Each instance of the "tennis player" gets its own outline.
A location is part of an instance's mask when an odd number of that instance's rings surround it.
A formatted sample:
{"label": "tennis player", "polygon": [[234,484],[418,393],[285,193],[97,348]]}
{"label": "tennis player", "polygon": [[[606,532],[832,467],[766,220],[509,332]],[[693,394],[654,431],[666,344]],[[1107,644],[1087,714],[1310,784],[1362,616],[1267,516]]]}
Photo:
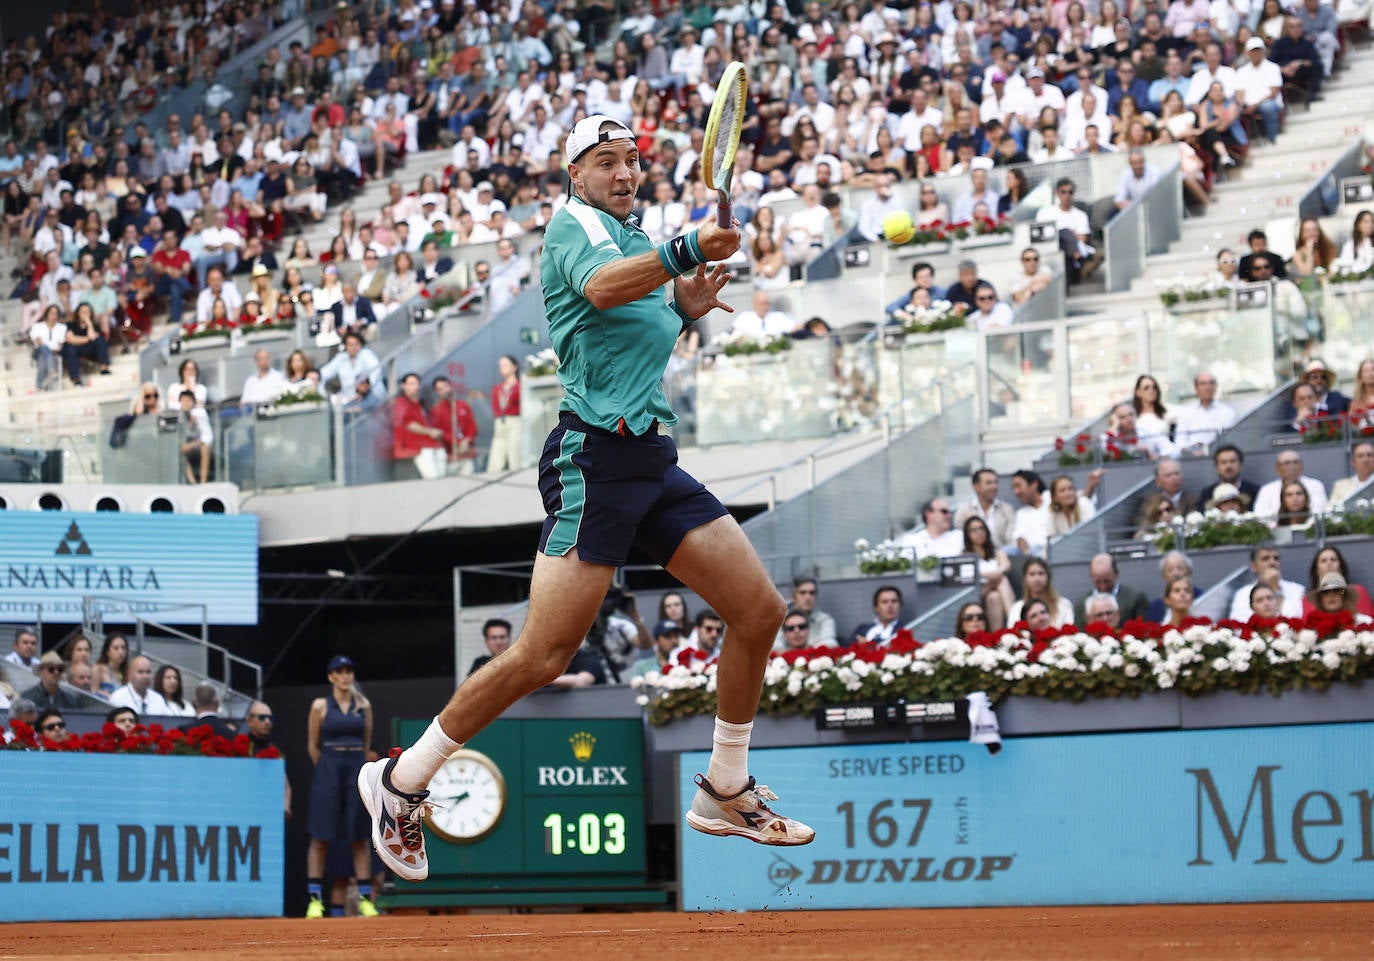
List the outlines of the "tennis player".
{"label": "tennis player", "polygon": [[748,774],[747,751],[769,652],[786,608],[743,531],[716,498],[678,466],[675,443],[663,430],[677,421],[659,385],[680,330],[714,308],[732,309],[717,298],[729,277],[721,263],[740,246],[740,231],[711,223],[655,247],[630,214],[642,174],[634,136],[624,124],[601,114],[578,121],[565,142],[573,195],[547,226],[540,273],[550,330],[565,391],[558,425],[548,438],[540,461],[539,486],[547,514],[536,555],[527,617],[517,642],[469,677],[414,745],[365,766],[357,779],[380,858],[401,878],[421,881],[429,872],[421,821],[427,810],[427,784],[449,757],[517,700],[561,675],[592,625],[615,572],[636,545],[699,595],[729,626],[719,661],[717,715],[709,764],[686,820],[697,831],[776,845],[806,844],[815,837],[812,828],[768,809],[777,796]]}

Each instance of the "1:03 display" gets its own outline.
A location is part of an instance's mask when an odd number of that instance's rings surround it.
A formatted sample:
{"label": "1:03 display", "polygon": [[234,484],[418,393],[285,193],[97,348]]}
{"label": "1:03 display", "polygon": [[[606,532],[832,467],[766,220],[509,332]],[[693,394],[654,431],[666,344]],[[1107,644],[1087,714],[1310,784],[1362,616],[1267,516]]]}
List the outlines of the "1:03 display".
{"label": "1:03 display", "polygon": [[626,851],[626,819],[622,814],[613,812],[602,815],[586,813],[565,818],[563,814],[555,812],[548,815],[542,823],[545,839],[545,849],[548,854],[558,856],[567,853],[619,855]]}

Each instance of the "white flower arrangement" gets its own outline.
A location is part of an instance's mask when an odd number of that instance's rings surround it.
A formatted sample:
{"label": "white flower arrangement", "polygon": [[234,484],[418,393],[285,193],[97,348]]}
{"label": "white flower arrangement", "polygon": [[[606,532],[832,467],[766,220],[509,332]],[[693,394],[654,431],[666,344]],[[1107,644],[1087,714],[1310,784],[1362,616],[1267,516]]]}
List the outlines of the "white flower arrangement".
{"label": "white flower arrangement", "polygon": [[1177,548],[1177,536],[1181,528],[1185,542],[1190,549],[1203,549],[1225,545],[1251,545],[1271,540],[1273,533],[1266,520],[1253,512],[1224,512],[1215,507],[1204,511],[1193,510],[1174,524],[1156,524],[1151,540],[1161,552]]}
{"label": "white flower arrangement", "polygon": [[771,335],[759,332],[755,333],[727,330],[719,333],[711,339],[710,346],[718,349],[727,356],[748,355],[762,353],[776,354],[791,349],[792,339],[785,335]]}
{"label": "white flower arrangement", "polygon": [[1173,306],[1182,302],[1188,303],[1227,298],[1232,291],[1229,287],[1222,285],[1215,285],[1209,277],[1195,278],[1188,278],[1181,271],[1173,278],[1154,281],[1154,285],[1164,306]]}
{"label": "white flower arrangement", "polygon": [[524,374],[531,377],[552,375],[557,372],[560,362],[556,352],[551,348],[546,348],[533,354],[528,355],[524,358],[523,365]]}
{"label": "white flower arrangement", "polygon": [[900,545],[894,540],[886,539],[873,546],[867,539],[859,538],[855,543],[856,563],[861,573],[870,575],[892,572],[908,572],[912,570],[916,560],[914,548]]}
{"label": "white flower arrangement", "polygon": [[271,406],[282,407],[300,404],[324,402],[324,398],[315,384],[307,379],[296,384],[284,386],[273,400]]}
{"label": "white flower arrangement", "polygon": [[894,311],[893,316],[900,322],[905,333],[927,333],[964,327],[967,308],[962,304],[954,304],[947,300],[935,300],[928,307],[910,306]]}
{"label": "white flower arrangement", "polygon": [[[1072,626],[1032,634],[1024,628],[918,643],[904,630],[889,644],[861,643],[848,648],[818,648],[775,654],[767,664],[760,708],[768,713],[807,714],[823,705],[866,700],[950,700],[984,689],[993,698],[1010,695],[1077,701],[1089,697],[1133,697],[1149,692],[1177,690],[1193,696],[1225,690],[1278,693],[1304,688],[1323,689],[1336,681],[1352,681],[1374,676],[1374,627],[1356,624],[1350,613],[1317,613],[1298,620],[1211,623],[1200,618],[1179,628],[1134,620],[1116,632],[1092,632]],[[632,682],[653,723],[714,712],[715,661],[649,674]]]}

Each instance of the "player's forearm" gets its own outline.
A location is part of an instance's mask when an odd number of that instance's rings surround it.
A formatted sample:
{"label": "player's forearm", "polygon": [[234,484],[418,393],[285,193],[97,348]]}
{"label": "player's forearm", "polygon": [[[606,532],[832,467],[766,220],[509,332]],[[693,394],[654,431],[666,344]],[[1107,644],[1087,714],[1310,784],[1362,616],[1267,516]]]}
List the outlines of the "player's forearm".
{"label": "player's forearm", "polygon": [[636,256],[611,262],[597,270],[585,286],[583,294],[596,310],[603,310],[623,305],[639,299],[673,280],[675,275],[669,273],[657,252],[647,252]]}

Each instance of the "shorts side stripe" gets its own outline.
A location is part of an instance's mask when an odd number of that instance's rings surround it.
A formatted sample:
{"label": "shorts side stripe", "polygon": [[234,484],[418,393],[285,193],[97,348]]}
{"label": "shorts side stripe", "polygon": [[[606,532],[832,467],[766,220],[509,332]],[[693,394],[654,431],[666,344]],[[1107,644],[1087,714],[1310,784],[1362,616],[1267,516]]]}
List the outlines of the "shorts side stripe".
{"label": "shorts side stripe", "polygon": [[544,553],[555,556],[565,556],[576,544],[583,517],[586,499],[586,486],[582,471],[572,458],[582,450],[587,436],[581,432],[568,430],[561,441],[559,453],[553,465],[557,471],[561,490],[560,505],[555,514],[555,521],[545,544]]}

